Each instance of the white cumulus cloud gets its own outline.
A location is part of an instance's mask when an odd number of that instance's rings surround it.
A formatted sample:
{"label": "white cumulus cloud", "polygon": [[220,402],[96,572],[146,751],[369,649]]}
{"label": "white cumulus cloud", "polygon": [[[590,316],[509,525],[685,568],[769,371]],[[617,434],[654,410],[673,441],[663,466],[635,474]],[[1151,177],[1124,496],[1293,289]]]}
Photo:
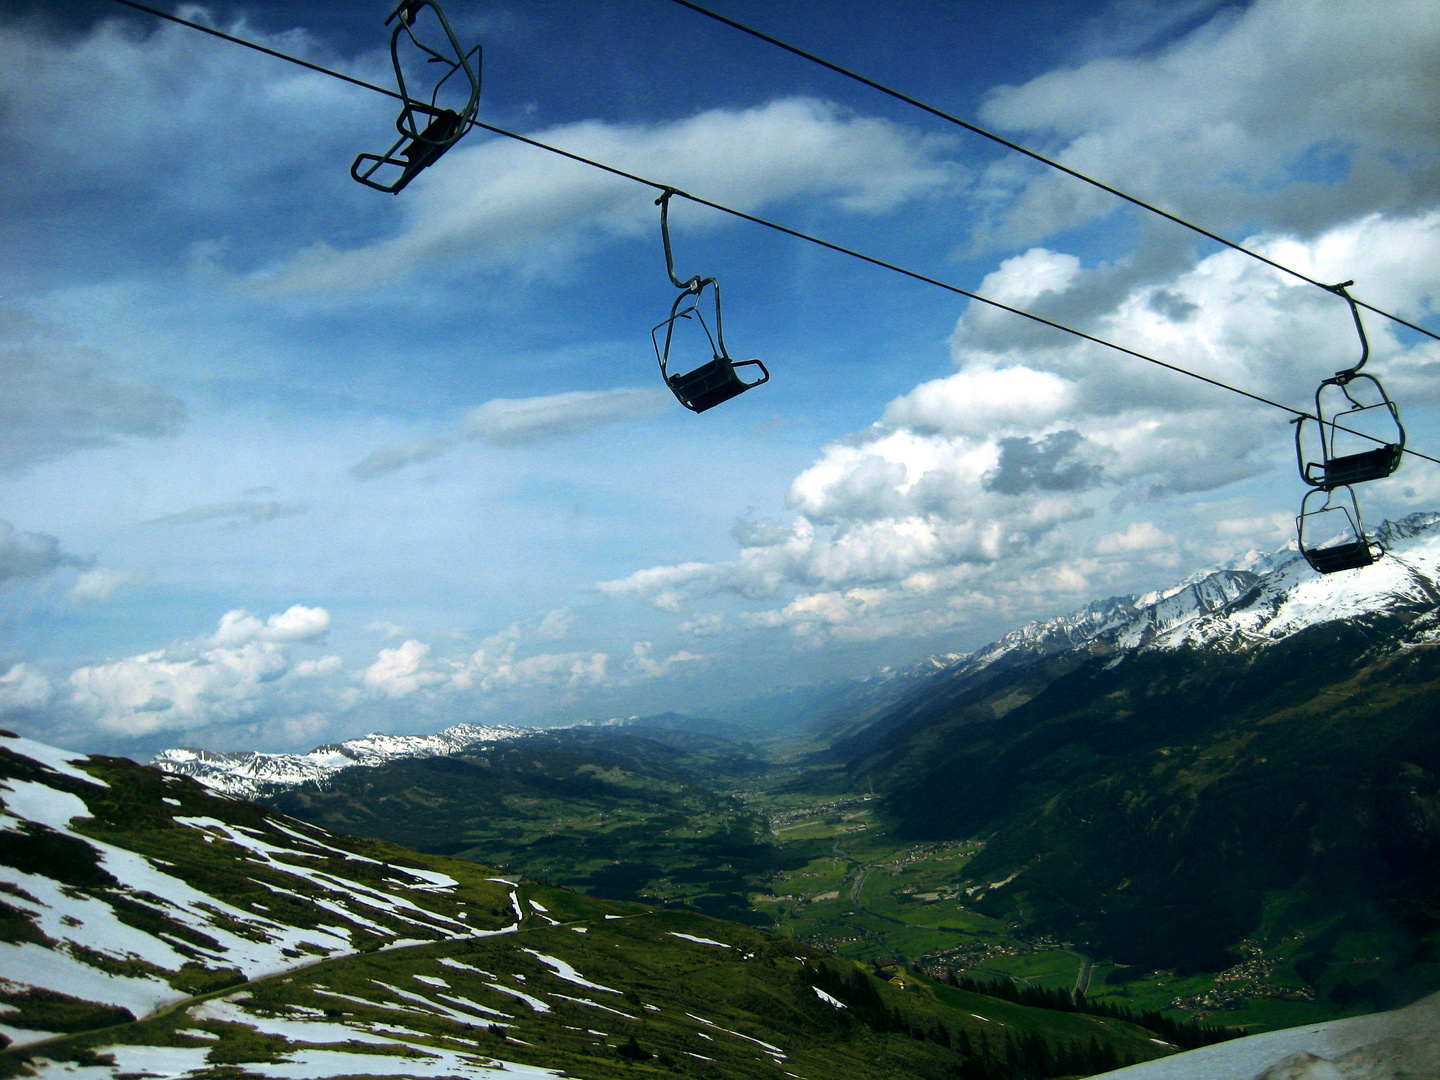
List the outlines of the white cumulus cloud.
{"label": "white cumulus cloud", "polygon": [[[1183,545],[1149,518],[1123,521],[1125,513],[1292,467],[1289,417],[1176,374],[976,303],[960,317],[951,339],[956,373],[926,382],[889,403],[878,422],[828,446],[789,486],[792,521],[784,527],[743,518],[731,532],[741,549],[732,561],[651,566],[595,586],[605,596],[639,598],[661,610],[684,614],[689,631],[709,625],[694,608],[718,596],[782,600],[741,620],[750,627],[788,628],[802,637],[859,639],[933,632],[982,612],[995,617],[1046,600],[1054,604],[1101,583],[1176,565]],[[1359,351],[1348,309],[1339,297],[1281,276],[1236,252],[1220,252],[1157,279],[1133,279],[1114,289],[1114,268],[1036,249],[1002,263],[982,284],[981,293],[1069,311],[1087,331],[1225,382],[1305,408],[1319,380],[1355,361]],[[1309,240],[1261,235],[1248,242],[1327,280],[1352,273],[1402,311],[1418,315],[1440,308],[1440,293],[1427,252],[1440,249],[1440,211],[1405,217],[1365,215]],[[1398,337],[1389,324],[1368,318],[1372,364],[1408,407],[1435,402],[1440,349]],[[1275,514],[1256,517],[1255,543],[1273,538]],[[1090,519],[1114,522],[1081,540]]]}
{"label": "white cumulus cloud", "polygon": [[39,708],[49,703],[54,693],[51,682],[46,676],[23,663],[15,663],[0,678],[0,714],[15,711]]}
{"label": "white cumulus cloud", "polygon": [[444,681],[445,675],[425,669],[425,663],[430,651],[429,646],[415,639],[409,639],[393,649],[381,649],[376,660],[364,671],[363,683],[371,689],[392,697],[403,697],[416,691],[426,685]]}
{"label": "white cumulus cloud", "polygon": [[[1064,164],[1222,232],[1259,217],[1303,233],[1318,232],[1373,209],[1411,211],[1434,201],[1440,166],[1440,10],[1427,0],[1369,0],[1341,5],[1329,0],[1259,0],[1243,7],[1226,6],[1207,24],[1166,47],[1129,56],[1109,56],[1048,72],[1022,85],[995,89],[981,112],[983,120],[1042,148]],[[1029,242],[1119,207],[1119,200],[1058,173],[1007,156],[990,169],[978,188],[997,208],[981,237],[1008,244]]]}
{"label": "white cumulus cloud", "polygon": [[[650,125],[613,125],[591,120],[533,134],[537,139],[641,175],[647,175],[745,211],[799,196],[821,197],[855,213],[886,211],[906,199],[949,188],[955,173],[944,157],[954,141],[948,136],[924,135],[888,121],[847,115],[832,105],[808,99],[784,99],[747,109],[714,109],[686,119]],[[267,291],[347,293],[383,285],[426,264],[464,259],[474,264],[542,266],[564,251],[568,258],[604,239],[637,235],[657,228],[653,194],[636,190],[635,184],[501,138],[483,141],[475,135],[447,154],[444,169],[422,175],[406,192],[405,225],[397,236],[346,251],[318,245],[254,285]],[[713,212],[672,213],[677,232],[712,225]]]}
{"label": "white cumulus cloud", "polygon": [[224,614],[214,635],[115,661],[78,667],[69,677],[70,702],[83,718],[105,731],[124,736],[143,736],[158,732],[192,729],[295,708],[291,701],[292,677],[317,674],[313,667],[298,672],[286,646],[317,641],[330,627],[330,614],[324,609],[295,605],[264,620],[238,608]]}

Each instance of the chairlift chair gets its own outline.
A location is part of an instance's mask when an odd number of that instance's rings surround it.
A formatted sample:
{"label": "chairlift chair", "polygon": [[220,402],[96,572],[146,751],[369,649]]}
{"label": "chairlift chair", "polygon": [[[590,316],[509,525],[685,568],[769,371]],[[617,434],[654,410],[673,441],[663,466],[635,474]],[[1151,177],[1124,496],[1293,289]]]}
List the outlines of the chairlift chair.
{"label": "chairlift chair", "polygon": [[[395,22],[390,47],[402,108],[395,125],[401,137],[383,154],[361,153],[352,164],[351,175],[358,182],[385,192],[398,193],[422,170],[430,165],[465,134],[477,111],[480,91],[481,45],[465,53],[439,5],[433,0],[402,0],[384,23]],[[435,84],[428,102],[410,96],[400,57],[400,41],[402,33],[427,57],[427,63],[439,63],[448,69]],[[449,47],[435,48],[415,35],[415,22],[425,7],[433,10]],[[469,85],[468,97],[460,108],[442,108],[436,103],[446,82],[459,71]],[[374,178],[377,172],[387,166],[400,169],[390,181]]]}
{"label": "chairlift chair", "polygon": [[[1296,443],[1297,461],[1302,479],[1311,486],[1324,491],[1388,477],[1400,466],[1406,439],[1396,406],[1375,376],[1359,373],[1369,357],[1368,343],[1356,303],[1345,290],[1353,281],[1329,287],[1348,301],[1363,350],[1356,365],[1322,381],[1316,391],[1315,417],[1300,417],[1296,422]],[[1316,424],[1320,461],[1307,460],[1305,437],[1308,424]]]}
{"label": "chairlift chair", "polygon": [[[661,208],[661,226],[668,273],[673,284],[682,291],[675,299],[669,317],[652,329],[652,339],[663,380],[682,405],[694,412],[701,413],[767,381],[770,373],[759,359],[735,361],[728,354],[724,341],[719,284],[715,278],[695,276],[682,282],[674,272],[672,251],[668,229],[668,203],[673,192],[667,188],[656,202]],[[685,374],[669,374],[668,366],[677,320],[693,317],[702,328],[713,358]],[[713,335],[699,306],[707,287],[713,292],[715,329]],[[742,380],[735,369],[754,365],[760,369],[761,377],[751,382]],[[660,328],[665,329],[663,346],[659,338]]]}
{"label": "chairlift chair", "polygon": [[[1321,575],[1371,566],[1385,552],[1382,544],[1366,536],[1357,500],[1352,489],[1346,485],[1330,488],[1316,488],[1306,493],[1296,522],[1300,552],[1312,568]],[[1311,541],[1318,534],[1328,540],[1324,530],[1328,527],[1340,527],[1341,538],[1325,547]],[[1321,495],[1325,498],[1323,505],[1312,507],[1311,500]],[[1337,495],[1341,490],[1348,496],[1348,503]]]}

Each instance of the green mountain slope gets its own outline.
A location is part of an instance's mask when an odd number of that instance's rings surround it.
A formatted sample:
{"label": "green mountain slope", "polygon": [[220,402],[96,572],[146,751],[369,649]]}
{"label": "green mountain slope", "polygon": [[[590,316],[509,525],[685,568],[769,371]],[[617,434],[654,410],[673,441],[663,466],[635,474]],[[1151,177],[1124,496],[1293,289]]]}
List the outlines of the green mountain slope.
{"label": "green mountain slope", "polygon": [[422,850],[499,863],[511,872],[538,877],[613,898],[680,903],[714,916],[754,922],[746,897],[760,880],[783,867],[782,855],[769,841],[765,822],[741,803],[714,790],[717,784],[752,779],[766,766],[753,752],[716,737],[658,727],[556,730],[450,757],[410,759],[337,773],[322,790],[310,785],[263,797],[265,804],[338,832],[379,837]]}
{"label": "green mountain slope", "polygon": [[913,714],[869,745],[853,743],[852,781],[884,791],[889,825],[902,837],[931,840],[984,836],[987,842],[966,868],[974,910],[1068,938],[1136,970],[1221,971],[1263,955],[1273,982],[1336,1006],[1389,1005],[1440,984],[1440,725],[1440,650],[1433,646],[1391,648],[1392,619],[1324,623],[1262,650],[1234,653],[1185,649],[1128,656],[1121,664],[1093,659],[1014,699],[1017,683],[1037,672],[1012,672]]}
{"label": "green mountain slope", "polygon": [[347,839],[121,759],[82,758],[0,733],[0,893],[0,1027],[16,1044],[2,1054],[5,1073],[34,1075],[324,1078],[353,1076],[584,1077],[639,1076],[855,1078],[1013,1075],[1014,1062],[1028,1061],[1046,1075],[1065,1075],[1168,1052],[1149,1032],[1118,1020],[997,1000],[904,973],[886,981],[858,966],[756,929],[699,915],[602,900],[536,882],[515,883],[471,862],[409,851],[381,841]]}

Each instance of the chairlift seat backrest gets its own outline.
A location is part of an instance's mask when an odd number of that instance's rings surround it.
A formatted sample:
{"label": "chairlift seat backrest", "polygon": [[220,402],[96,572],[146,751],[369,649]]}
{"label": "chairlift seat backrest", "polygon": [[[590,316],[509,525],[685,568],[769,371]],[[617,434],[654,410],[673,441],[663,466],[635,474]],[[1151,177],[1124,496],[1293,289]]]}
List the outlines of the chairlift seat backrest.
{"label": "chairlift seat backrest", "polygon": [[768,379],[768,372],[758,381],[747,383],[742,381],[735,371],[736,367],[760,363],[755,360],[734,363],[729,358],[718,356],[688,373],[668,376],[667,383],[682,405],[697,413],[703,412],[736,396]]}
{"label": "chairlift seat backrest", "polygon": [[1319,573],[1326,574],[1369,566],[1376,562],[1369,542],[1364,538],[1323,548],[1310,550],[1303,553],[1310,566]]}

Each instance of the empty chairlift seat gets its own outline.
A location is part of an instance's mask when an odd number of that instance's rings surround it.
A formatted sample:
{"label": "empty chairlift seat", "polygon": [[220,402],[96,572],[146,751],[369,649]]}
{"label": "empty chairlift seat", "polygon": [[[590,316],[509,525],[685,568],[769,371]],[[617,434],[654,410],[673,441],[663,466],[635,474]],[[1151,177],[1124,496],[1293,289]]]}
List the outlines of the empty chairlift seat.
{"label": "empty chairlift seat", "polygon": [[[652,329],[652,341],[662,376],[667,386],[685,408],[697,413],[703,412],[767,381],[770,373],[759,359],[736,361],[728,355],[723,336],[723,322],[719,285],[715,278],[698,276],[682,281],[675,275],[668,225],[668,203],[673,192],[667,189],[656,202],[661,206],[661,226],[668,273],[673,284],[681,291],[672,304],[669,317]],[[711,358],[685,373],[670,374],[668,370],[680,320],[693,321],[702,330]],[[700,308],[707,289],[713,297],[714,334]],[[759,378],[746,382],[736,370],[748,367],[759,368]],[[664,329],[663,343],[659,334]]]}
{"label": "empty chairlift seat", "polygon": [[[1365,534],[1357,500],[1352,489],[1344,486],[1327,490],[1315,489],[1306,494],[1297,523],[1300,550],[1309,565],[1318,573],[1328,574],[1371,566],[1384,552],[1382,545]],[[1323,498],[1321,505],[1312,505],[1312,499]]]}
{"label": "empty chairlift seat", "polygon": [[1326,491],[1389,477],[1398,468],[1403,456],[1406,436],[1395,405],[1378,379],[1361,371],[1368,359],[1369,349],[1358,307],[1346,290],[1351,281],[1330,288],[1348,302],[1363,351],[1358,363],[1320,382],[1315,394],[1315,416],[1300,418],[1296,424],[1296,452],[1300,474],[1306,485]]}
{"label": "empty chairlift seat", "polygon": [[[357,182],[388,193],[398,193],[421,171],[429,166],[465,134],[477,111],[480,90],[481,48],[478,44],[467,53],[463,49],[440,7],[432,0],[403,0],[386,20],[386,26],[395,21],[391,36],[391,52],[402,108],[395,124],[400,137],[383,154],[360,153],[352,163],[351,174]],[[413,54],[430,64],[439,64],[444,71],[431,87],[428,100],[410,95],[401,55],[402,39],[414,46]],[[416,25],[425,9],[432,10],[436,26],[431,28],[428,40],[417,34]],[[442,91],[450,104],[440,105]],[[447,87],[447,83],[458,74],[459,78]]]}
{"label": "empty chairlift seat", "polygon": [[[704,279],[700,288],[712,288],[714,292],[717,335],[713,337],[697,303],[681,308],[680,304],[694,293],[682,293],[672,307],[671,316],[651,331],[661,372],[666,384],[683,406],[697,413],[703,412],[767,381],[769,377],[768,371],[759,359],[735,361],[726,354],[722,338],[717,337],[721,325],[718,284],[712,279]],[[703,331],[712,353],[712,359],[683,374],[669,374],[667,370],[676,324],[681,319],[689,320],[693,317]],[[746,383],[736,370],[749,366],[759,367],[761,377]],[[662,327],[665,331],[663,345],[658,335]]]}

